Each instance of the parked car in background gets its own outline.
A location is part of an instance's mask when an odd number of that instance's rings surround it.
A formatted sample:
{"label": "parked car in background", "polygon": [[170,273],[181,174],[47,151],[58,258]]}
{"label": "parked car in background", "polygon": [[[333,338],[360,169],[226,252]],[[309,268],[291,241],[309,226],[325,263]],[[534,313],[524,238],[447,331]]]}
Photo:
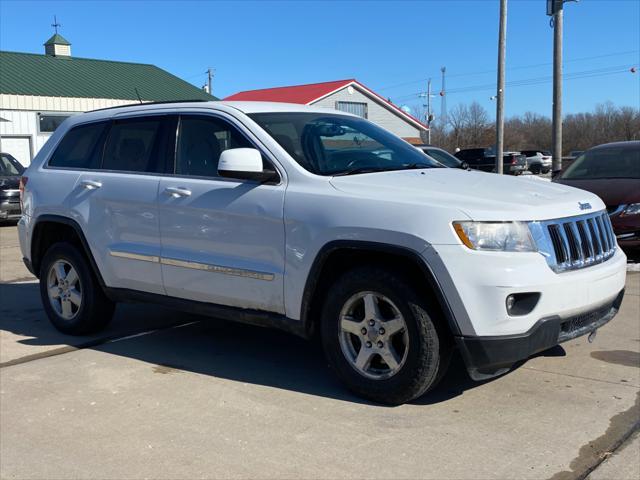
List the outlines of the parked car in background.
{"label": "parked car in background", "polygon": [[552,157],[551,153],[547,151],[537,150],[524,150],[520,152],[527,157],[527,161],[529,170],[534,174],[547,173],[551,170],[552,164]]}
{"label": "parked car in background", "polygon": [[582,189],[596,194],[604,201],[618,241],[621,246],[640,248],[640,141],[631,141],[606,144],[595,147],[582,154],[558,177],[553,181]]}
{"label": "parked car in background", "polygon": [[571,151],[568,156],[569,159],[576,159],[576,158],[584,153],[584,151],[580,150],[573,150],[575,151]]}
{"label": "parked car in background", "polygon": [[[454,154],[458,159],[467,163],[470,168],[490,172],[495,172],[495,152],[490,148],[473,148],[469,149],[462,149]],[[519,175],[526,171],[528,167],[526,156],[518,152],[504,152],[503,157],[503,172],[506,174]]]}
{"label": "parked car in background", "polygon": [[0,221],[13,220],[19,219],[21,215],[21,211],[19,195],[19,187],[20,177],[24,171],[24,168],[14,157],[7,153],[0,153]]}
{"label": "parked car in background", "polygon": [[416,145],[415,148],[429,156],[447,167],[452,168],[457,168],[468,169],[469,167],[467,163],[460,160],[446,151],[440,148],[434,146],[428,145]]}

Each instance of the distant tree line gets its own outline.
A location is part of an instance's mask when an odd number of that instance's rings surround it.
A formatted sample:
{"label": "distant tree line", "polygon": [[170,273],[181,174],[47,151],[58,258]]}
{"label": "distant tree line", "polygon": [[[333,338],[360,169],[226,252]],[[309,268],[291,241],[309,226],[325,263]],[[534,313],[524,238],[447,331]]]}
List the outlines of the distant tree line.
{"label": "distant tree line", "polygon": [[[593,112],[569,114],[565,116],[563,123],[563,152],[566,156],[570,151],[587,149],[599,144],[617,141],[640,140],[640,109],[631,107],[616,107],[610,101],[596,106]],[[431,143],[452,152],[457,148],[488,147],[495,145],[495,122],[491,119],[487,110],[476,101],[469,104],[459,104],[448,112],[446,129],[437,122],[432,123]],[[505,122],[505,149],[516,151],[534,149],[551,150],[552,142],[552,123],[550,118],[533,112],[526,113],[508,118]],[[415,111],[417,118],[424,118],[423,111]]]}

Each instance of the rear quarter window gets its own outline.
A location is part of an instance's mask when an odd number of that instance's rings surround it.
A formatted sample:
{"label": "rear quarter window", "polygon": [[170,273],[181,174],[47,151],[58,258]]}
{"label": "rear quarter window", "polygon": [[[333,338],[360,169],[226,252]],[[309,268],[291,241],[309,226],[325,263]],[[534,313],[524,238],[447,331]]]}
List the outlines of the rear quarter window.
{"label": "rear quarter window", "polygon": [[96,169],[100,167],[102,148],[104,137],[109,122],[100,122],[90,124],[77,126],[69,130],[56,149],[49,161],[48,166],[53,167],[87,169]]}

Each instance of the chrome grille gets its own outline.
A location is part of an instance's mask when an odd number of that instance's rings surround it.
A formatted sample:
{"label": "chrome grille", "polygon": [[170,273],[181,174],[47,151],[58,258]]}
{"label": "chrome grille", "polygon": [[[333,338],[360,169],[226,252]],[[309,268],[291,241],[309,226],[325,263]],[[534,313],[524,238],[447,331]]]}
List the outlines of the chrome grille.
{"label": "chrome grille", "polygon": [[595,213],[540,222],[530,222],[530,228],[539,250],[545,257],[551,269],[558,273],[570,270],[580,269],[606,261],[614,255],[617,245],[610,219],[606,211],[601,211]]}

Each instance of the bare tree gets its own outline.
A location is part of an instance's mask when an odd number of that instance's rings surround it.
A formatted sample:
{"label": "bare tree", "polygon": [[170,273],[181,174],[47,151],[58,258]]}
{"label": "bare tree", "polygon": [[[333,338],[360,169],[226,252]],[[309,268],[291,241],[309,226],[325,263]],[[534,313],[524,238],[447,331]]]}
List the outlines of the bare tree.
{"label": "bare tree", "polygon": [[[617,107],[610,102],[598,105],[592,112],[577,113],[566,115],[563,121],[563,150],[565,154],[574,150],[585,150],[599,144],[618,141],[640,140],[640,109],[631,107]],[[476,102],[469,104],[458,104],[448,113],[448,129],[440,128],[436,124],[432,130],[432,143],[450,151],[456,148],[487,147],[494,144],[495,139],[493,122],[484,108]],[[505,147],[509,150],[523,150],[532,149],[551,150],[551,121],[548,117],[532,112],[527,112],[522,115],[509,118],[505,122]]]}

